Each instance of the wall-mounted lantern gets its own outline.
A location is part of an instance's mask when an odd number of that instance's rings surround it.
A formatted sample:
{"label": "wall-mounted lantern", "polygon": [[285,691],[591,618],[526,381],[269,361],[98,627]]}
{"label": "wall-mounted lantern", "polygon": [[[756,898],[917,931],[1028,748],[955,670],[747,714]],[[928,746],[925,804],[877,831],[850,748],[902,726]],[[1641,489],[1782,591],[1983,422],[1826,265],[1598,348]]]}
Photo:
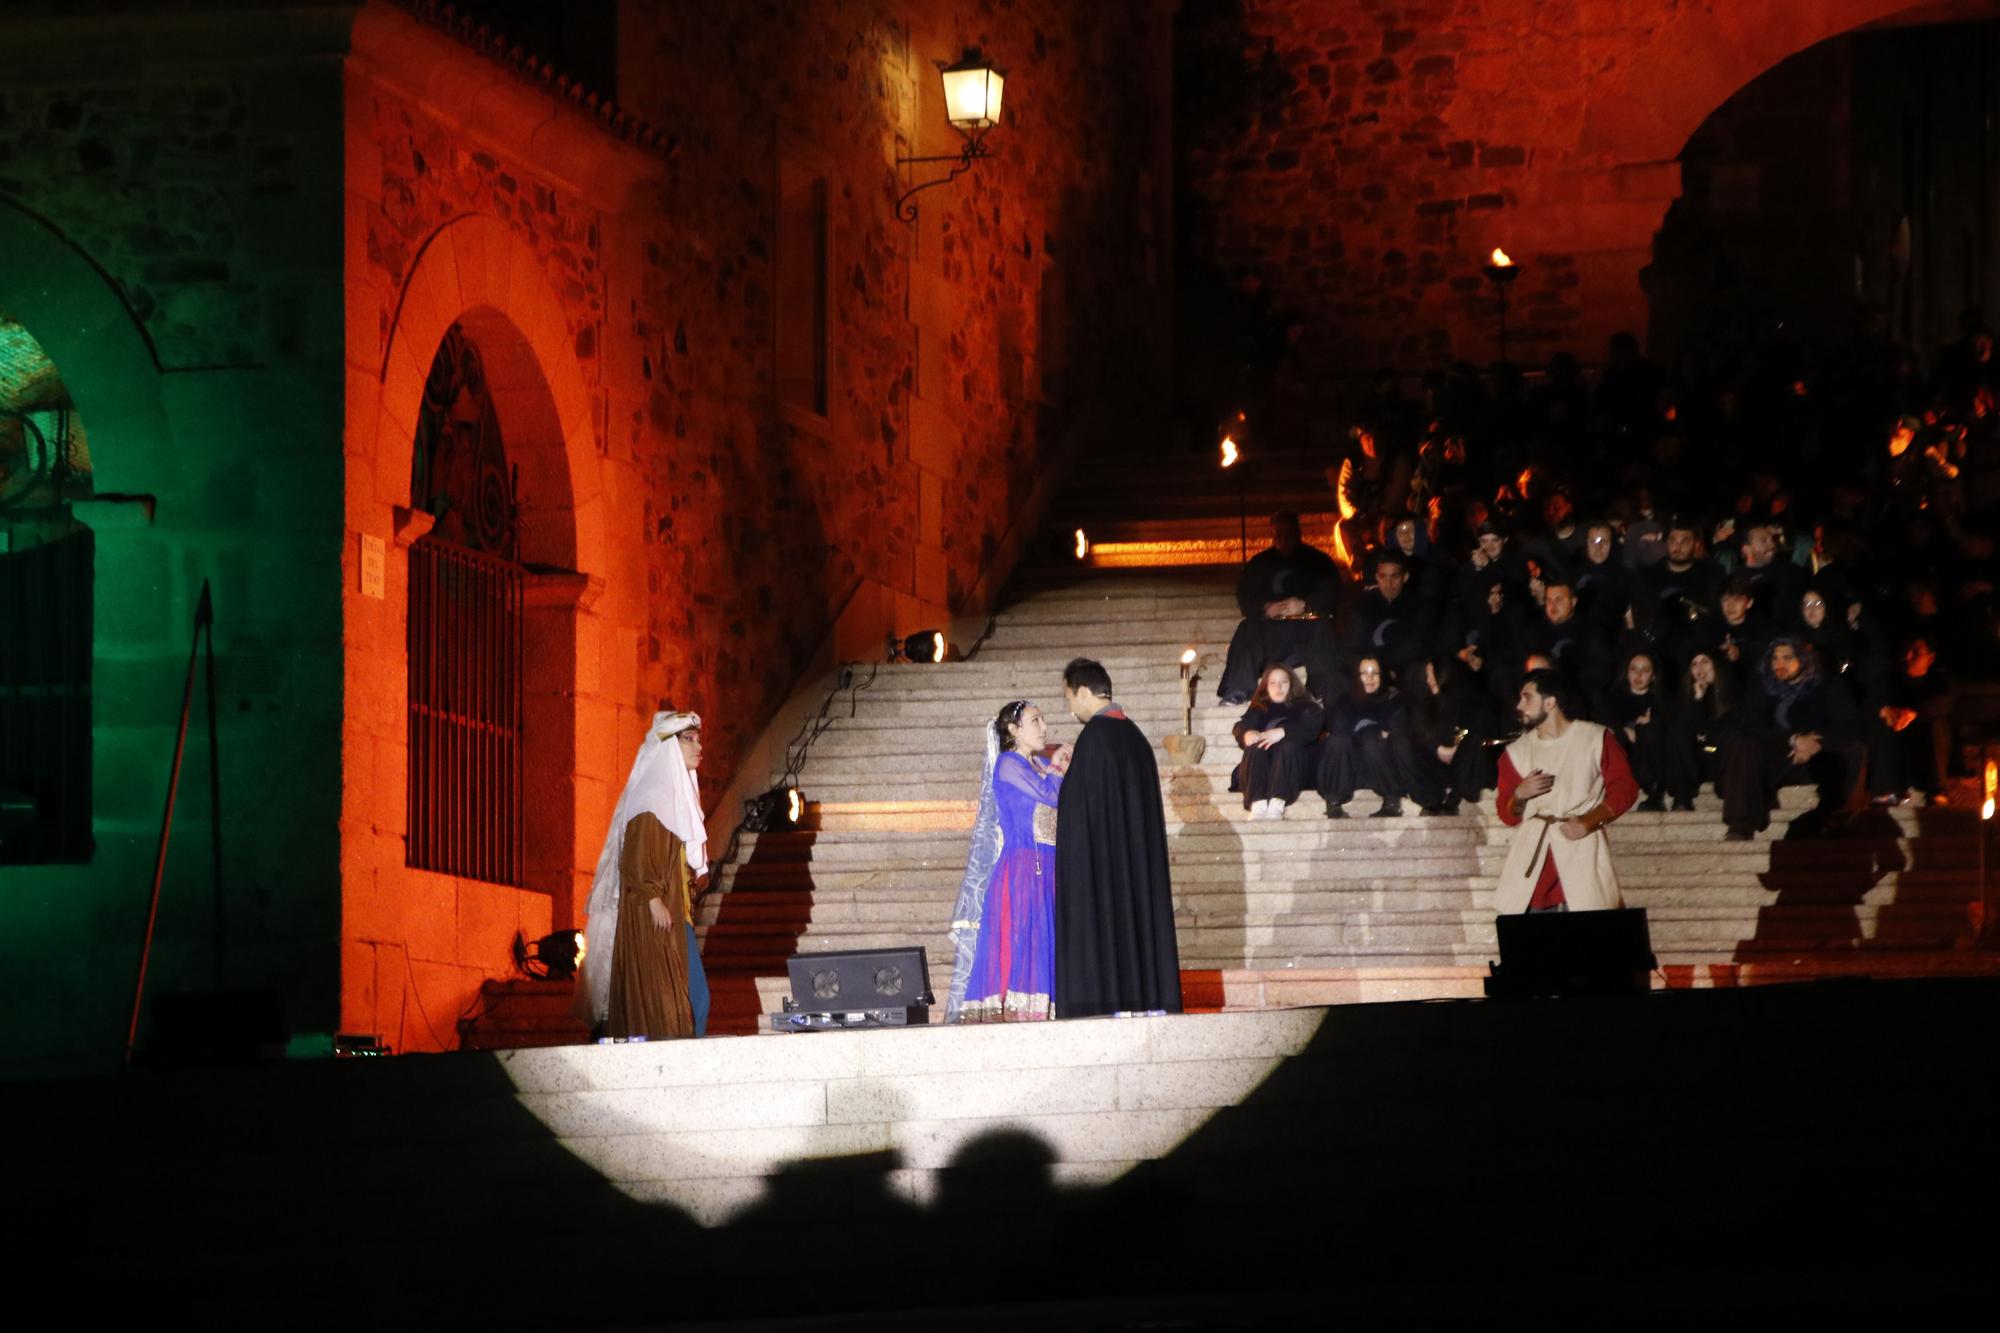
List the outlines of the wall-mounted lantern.
{"label": "wall-mounted lantern", "polygon": [[899,166],[948,162],[954,164],[947,175],[912,186],[897,201],[898,217],[912,223],[918,215],[913,196],[920,191],[949,182],[993,152],[985,142],[985,134],[1000,122],[1005,75],[986,60],[977,48],[967,48],[960,60],[950,64],[937,62],[942,78],[948,122],[965,137],[965,145],[958,154],[897,158]]}

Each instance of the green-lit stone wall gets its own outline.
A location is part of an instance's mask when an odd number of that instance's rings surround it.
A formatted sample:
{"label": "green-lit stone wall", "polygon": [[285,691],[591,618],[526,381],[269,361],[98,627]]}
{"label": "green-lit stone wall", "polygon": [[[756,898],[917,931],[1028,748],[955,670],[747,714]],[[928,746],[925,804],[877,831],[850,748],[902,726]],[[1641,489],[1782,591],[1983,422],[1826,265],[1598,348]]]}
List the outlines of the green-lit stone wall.
{"label": "green-lit stone wall", "polygon": [[[224,894],[218,935],[211,866],[212,809],[205,712],[199,689],[162,897],[149,993],[277,985],[295,1030],[330,1028],[337,1008],[341,470],[340,71],[333,56],[285,47],[222,17],[189,16],[142,73],[132,61],[134,35],[86,15],[69,31],[0,15],[10,74],[0,89],[0,304],[49,350],[91,429],[97,500],[77,512],[97,533],[94,676],[94,858],[87,864],[0,868],[0,1077],[108,1069],[122,1048],[197,598],[205,579],[215,594]],[[183,78],[163,49],[203,52]],[[78,74],[99,52],[105,74]],[[8,624],[0,633],[33,635],[37,626]],[[153,496],[149,507],[102,496]]]}

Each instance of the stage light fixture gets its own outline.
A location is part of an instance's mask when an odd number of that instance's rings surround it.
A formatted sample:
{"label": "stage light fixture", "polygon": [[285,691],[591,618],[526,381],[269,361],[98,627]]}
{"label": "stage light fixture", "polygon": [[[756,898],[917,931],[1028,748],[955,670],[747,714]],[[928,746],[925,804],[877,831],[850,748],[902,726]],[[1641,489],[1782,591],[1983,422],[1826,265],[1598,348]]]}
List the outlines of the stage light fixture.
{"label": "stage light fixture", "polygon": [[517,970],[530,978],[555,981],[571,979],[579,969],[587,950],[587,943],[584,933],[578,930],[561,930],[529,943],[518,931],[513,941],[513,957]]}
{"label": "stage light fixture", "polygon": [[806,814],[806,802],[801,790],[788,783],[773,788],[756,796],[746,799],[743,826],[748,831],[758,833],[788,830],[799,825]]}
{"label": "stage light fixture", "polygon": [[948,650],[948,643],[943,630],[925,629],[907,636],[901,646],[901,658],[912,663],[941,663],[945,661]]}

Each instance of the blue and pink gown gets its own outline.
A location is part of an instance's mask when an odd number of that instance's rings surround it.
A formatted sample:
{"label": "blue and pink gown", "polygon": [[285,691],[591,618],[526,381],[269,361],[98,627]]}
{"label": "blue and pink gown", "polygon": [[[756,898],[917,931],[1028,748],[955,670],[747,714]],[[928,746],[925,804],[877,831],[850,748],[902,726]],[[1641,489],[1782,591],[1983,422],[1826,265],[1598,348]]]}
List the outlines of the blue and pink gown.
{"label": "blue and pink gown", "polygon": [[978,934],[960,1013],[960,1022],[1047,1020],[1052,1017],[1054,966],[1055,818],[1061,775],[1037,772],[1024,755],[1008,750],[997,758],[993,787],[1003,847],[983,897]]}

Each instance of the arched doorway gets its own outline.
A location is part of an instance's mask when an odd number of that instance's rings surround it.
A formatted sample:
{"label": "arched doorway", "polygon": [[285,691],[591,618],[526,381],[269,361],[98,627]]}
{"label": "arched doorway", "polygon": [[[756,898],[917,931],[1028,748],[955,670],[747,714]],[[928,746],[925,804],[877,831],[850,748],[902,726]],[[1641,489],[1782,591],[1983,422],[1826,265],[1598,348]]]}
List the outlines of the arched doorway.
{"label": "arched doorway", "polygon": [[[510,940],[576,922],[616,749],[616,713],[600,676],[605,630],[594,609],[604,554],[599,412],[575,357],[575,332],[530,247],[495,219],[464,216],[431,237],[397,295],[375,375],[350,379],[348,512],[361,540],[349,546],[346,602],[348,673],[343,752],[343,1027],[382,1034],[401,1050],[451,1045],[455,1031],[413,1017],[463,1013],[485,981],[511,975]],[[436,654],[457,624],[478,635],[477,651]],[[435,450],[441,432],[456,439],[455,454]]]}
{"label": "arched doorway", "polygon": [[95,847],[92,820],[92,679],[95,536],[75,508],[94,495],[89,437],[80,413],[55,363],[30,330],[0,309],[0,628],[0,757],[0,866],[88,862]]}
{"label": "arched doorway", "polygon": [[408,666],[407,866],[499,884],[523,886],[522,770],[523,592],[528,571],[521,563],[519,512],[504,439],[479,348],[460,321],[448,329],[427,377],[413,451],[412,509],[431,518],[431,529],[409,547],[407,662]]}

